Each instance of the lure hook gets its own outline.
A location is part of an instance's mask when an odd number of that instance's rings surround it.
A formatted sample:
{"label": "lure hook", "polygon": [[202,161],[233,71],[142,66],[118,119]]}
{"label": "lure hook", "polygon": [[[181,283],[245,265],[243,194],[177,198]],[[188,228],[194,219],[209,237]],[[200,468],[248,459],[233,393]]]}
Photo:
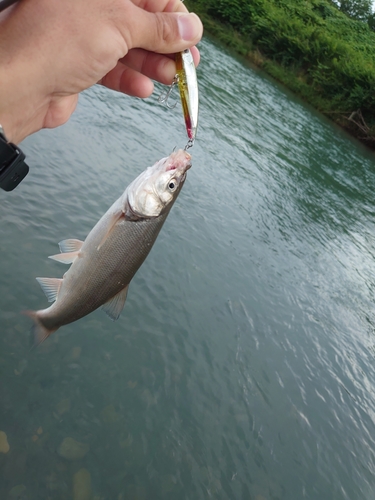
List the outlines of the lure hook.
{"label": "lure hook", "polygon": [[172,105],[169,104],[169,99],[173,89],[178,82],[178,75],[175,75],[175,76],[171,84],[168,89],[159,96],[158,101],[159,102],[166,105],[168,109],[173,109],[177,106],[177,101]]}
{"label": "lure hook", "polygon": [[194,139],[189,139],[184,149],[184,151],[186,151],[194,145]]}

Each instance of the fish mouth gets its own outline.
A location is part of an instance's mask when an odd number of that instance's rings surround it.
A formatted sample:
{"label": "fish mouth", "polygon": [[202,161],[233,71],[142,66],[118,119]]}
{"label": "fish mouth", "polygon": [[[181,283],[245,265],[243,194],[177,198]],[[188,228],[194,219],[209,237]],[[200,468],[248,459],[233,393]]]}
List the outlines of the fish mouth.
{"label": "fish mouth", "polygon": [[191,159],[191,155],[184,150],[180,149],[169,157],[170,162],[167,167],[165,171],[177,170],[181,170],[182,172],[186,172],[187,170],[191,168],[192,164]]}

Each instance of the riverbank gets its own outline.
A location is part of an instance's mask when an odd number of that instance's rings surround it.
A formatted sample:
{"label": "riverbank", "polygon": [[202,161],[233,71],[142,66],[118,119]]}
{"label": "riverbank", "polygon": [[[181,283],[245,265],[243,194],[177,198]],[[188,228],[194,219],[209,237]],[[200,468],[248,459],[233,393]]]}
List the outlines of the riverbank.
{"label": "riverbank", "polygon": [[[351,20],[323,0],[313,0],[310,6],[302,12],[299,6],[293,9],[293,15],[289,15],[290,3],[281,8],[279,3],[276,8],[271,0],[260,0],[250,5],[243,2],[240,7],[234,2],[227,2],[224,7],[219,3],[214,11],[210,1],[186,0],[189,10],[196,12],[202,19],[206,32],[264,71],[344,129],[368,147],[375,151],[375,102],[374,98],[375,80],[375,35],[365,23]],[[270,10],[264,10],[265,3]],[[233,5],[238,9],[235,14]]]}

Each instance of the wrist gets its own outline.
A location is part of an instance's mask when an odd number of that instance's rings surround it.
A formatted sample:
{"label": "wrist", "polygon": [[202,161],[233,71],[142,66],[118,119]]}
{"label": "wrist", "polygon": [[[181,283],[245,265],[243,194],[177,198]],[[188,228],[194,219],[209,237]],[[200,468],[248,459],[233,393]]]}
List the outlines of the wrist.
{"label": "wrist", "polygon": [[12,191],[23,179],[27,175],[29,168],[25,161],[25,156],[20,148],[9,142],[8,141],[0,124],[0,188],[6,191]]}
{"label": "wrist", "polygon": [[44,62],[45,58],[44,51],[38,49],[39,43],[31,44],[28,36],[23,35],[27,32],[24,20],[18,16],[14,10],[6,19],[0,19],[0,122],[5,132],[8,141],[17,144],[27,136],[41,128],[43,124],[43,111],[48,103],[48,95],[41,86],[45,79],[40,76],[47,74]]}
{"label": "wrist", "polygon": [[46,108],[48,100],[38,96],[32,78],[27,78],[27,83],[25,83],[25,74],[27,74],[27,66],[23,69],[20,67],[16,69],[0,63],[0,73],[2,76],[0,84],[0,122],[9,142],[19,144],[24,138],[43,127],[43,110]]}

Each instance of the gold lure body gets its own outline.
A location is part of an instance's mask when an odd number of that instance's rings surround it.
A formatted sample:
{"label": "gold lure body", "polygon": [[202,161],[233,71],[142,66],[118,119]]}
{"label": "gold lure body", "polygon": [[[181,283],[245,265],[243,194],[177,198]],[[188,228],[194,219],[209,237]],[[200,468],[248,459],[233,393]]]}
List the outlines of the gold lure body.
{"label": "gold lure body", "polygon": [[190,50],[188,49],[176,54],[177,80],[183,112],[187,134],[189,141],[187,147],[192,146],[196,136],[198,124],[198,112],[199,108],[198,85],[196,71],[192,54]]}

